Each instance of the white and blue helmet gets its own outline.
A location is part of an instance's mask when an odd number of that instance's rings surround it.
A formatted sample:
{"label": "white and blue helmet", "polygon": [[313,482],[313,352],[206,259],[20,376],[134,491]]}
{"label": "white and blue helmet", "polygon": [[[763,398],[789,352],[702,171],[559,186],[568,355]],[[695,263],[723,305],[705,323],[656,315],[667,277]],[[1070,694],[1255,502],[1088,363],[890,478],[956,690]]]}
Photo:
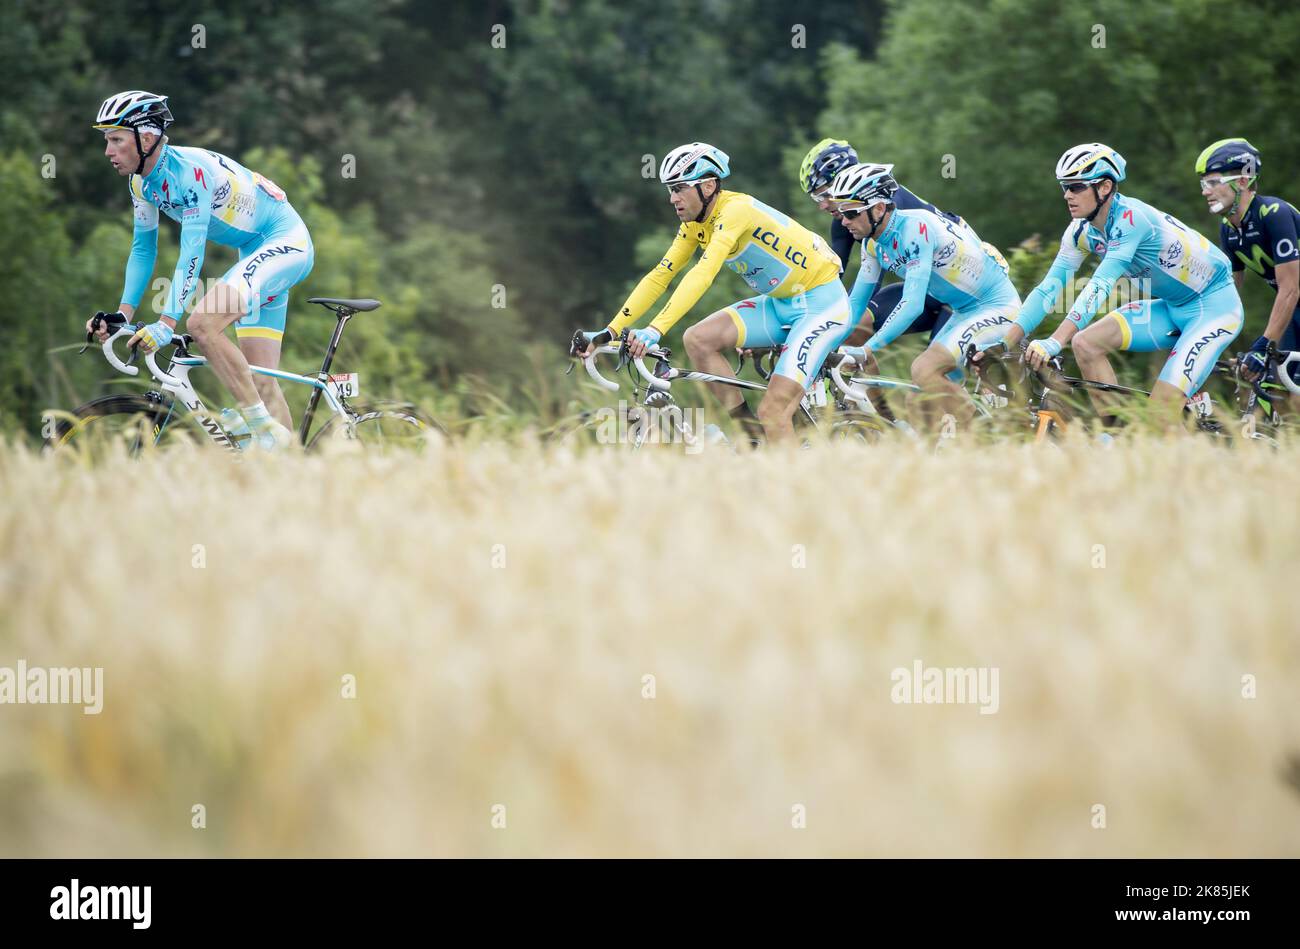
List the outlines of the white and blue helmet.
{"label": "white and blue helmet", "polygon": [[167,104],[167,96],[155,94],[141,90],[131,90],[110,96],[101,104],[94,127],[101,130],[128,129],[162,133],[174,121]]}
{"label": "white and blue helmet", "polygon": [[854,201],[863,203],[867,207],[890,202],[900,186],[892,174],[893,164],[859,163],[845,168],[837,174],[830,184],[828,196],[836,204]]}
{"label": "white and blue helmet", "polygon": [[1063,154],[1056,165],[1056,178],[1060,181],[1098,181],[1103,178],[1110,178],[1116,185],[1125,179],[1126,162],[1122,156],[1112,148],[1100,143],[1088,143],[1072,147]]}
{"label": "white and blue helmet", "polygon": [[666,185],[696,182],[709,177],[721,179],[729,176],[729,155],[708,143],[695,142],[677,147],[668,153],[661,164],[659,174],[660,181]]}

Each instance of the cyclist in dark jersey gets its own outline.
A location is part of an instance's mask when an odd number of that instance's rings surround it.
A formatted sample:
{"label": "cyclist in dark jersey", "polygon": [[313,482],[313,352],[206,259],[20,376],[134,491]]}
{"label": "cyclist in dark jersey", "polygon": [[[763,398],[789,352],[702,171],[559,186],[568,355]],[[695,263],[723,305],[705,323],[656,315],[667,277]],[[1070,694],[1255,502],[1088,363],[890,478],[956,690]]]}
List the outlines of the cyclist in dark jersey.
{"label": "cyclist in dark jersey", "polygon": [[[808,151],[801,167],[801,186],[818,205],[820,209],[832,215],[829,244],[846,268],[857,241],[844,224],[838,211],[827,196],[830,183],[840,171],[859,163],[857,153],[846,141],[825,139]],[[934,297],[927,296],[922,314],[908,329],[908,333],[929,332],[931,341],[944,324],[952,311]],[[902,282],[897,282],[879,288],[867,305],[875,326],[880,326],[897,305],[902,293]],[[945,212],[900,186],[894,196],[896,208],[904,210],[925,209],[956,222],[962,221],[959,216]],[[860,325],[848,340],[851,345],[859,346],[865,341],[868,330]]]}
{"label": "cyclist in dark jersey", "polygon": [[[1257,194],[1255,187],[1261,165],[1260,153],[1245,139],[1237,138],[1216,141],[1201,153],[1195,166],[1210,211],[1223,215],[1220,235],[1221,247],[1230,259],[1237,288],[1244,283],[1246,267],[1260,275],[1276,292],[1273,308],[1263,333],[1252,346],[1243,363],[1243,368],[1255,375],[1266,368],[1265,353],[1271,342],[1281,352],[1300,348],[1300,238],[1300,211],[1282,198]],[[1300,366],[1291,366],[1292,377],[1300,383]]]}

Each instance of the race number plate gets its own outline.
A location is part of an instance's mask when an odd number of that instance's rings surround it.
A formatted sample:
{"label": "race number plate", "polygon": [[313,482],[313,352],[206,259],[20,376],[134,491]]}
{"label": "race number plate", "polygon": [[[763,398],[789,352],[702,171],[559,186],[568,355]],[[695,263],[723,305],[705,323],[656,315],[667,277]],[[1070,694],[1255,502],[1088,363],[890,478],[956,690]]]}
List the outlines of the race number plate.
{"label": "race number plate", "polygon": [[359,373],[332,374],[328,377],[340,396],[344,398],[352,398],[359,395]]}
{"label": "race number plate", "polygon": [[826,384],[825,380],[817,380],[807,391],[804,397],[805,404],[809,407],[821,408],[827,405],[827,397]]}
{"label": "race number plate", "polygon": [[1200,417],[1209,417],[1213,411],[1213,407],[1209,393],[1204,391],[1200,391],[1194,396],[1187,400],[1187,405],[1195,410],[1196,414]]}

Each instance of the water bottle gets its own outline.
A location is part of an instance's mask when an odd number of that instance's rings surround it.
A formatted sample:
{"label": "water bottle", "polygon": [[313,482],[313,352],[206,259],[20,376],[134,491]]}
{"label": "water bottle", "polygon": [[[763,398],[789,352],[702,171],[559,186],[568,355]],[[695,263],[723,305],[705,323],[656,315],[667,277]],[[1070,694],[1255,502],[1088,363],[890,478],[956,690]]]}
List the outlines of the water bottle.
{"label": "water bottle", "polygon": [[245,448],[251,435],[251,431],[244,417],[236,410],[229,408],[223,408],[219,414],[219,421],[222,426],[235,442],[236,446],[241,449]]}

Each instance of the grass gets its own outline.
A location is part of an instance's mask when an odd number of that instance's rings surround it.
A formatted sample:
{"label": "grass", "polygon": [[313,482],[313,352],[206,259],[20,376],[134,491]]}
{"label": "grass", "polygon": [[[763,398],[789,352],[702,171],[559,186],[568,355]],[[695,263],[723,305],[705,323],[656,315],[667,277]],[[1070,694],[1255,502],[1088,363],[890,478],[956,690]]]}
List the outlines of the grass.
{"label": "grass", "polygon": [[[676,855],[887,856],[1294,856],[1300,853],[1300,790],[1288,778],[1300,749],[1300,657],[1290,587],[1300,555],[1300,517],[1291,501],[1300,449],[1249,452],[1190,439],[1132,441],[1109,450],[1013,445],[931,452],[839,446],[792,453],[545,451],[521,439],[440,448],[423,457],[353,455],[233,461],[184,449],[95,466],[0,446],[0,666],[103,666],[103,714],[57,705],[0,705],[0,856]],[[969,704],[894,704],[891,670],[924,666],[997,668],[1000,692],[996,715]]]}

